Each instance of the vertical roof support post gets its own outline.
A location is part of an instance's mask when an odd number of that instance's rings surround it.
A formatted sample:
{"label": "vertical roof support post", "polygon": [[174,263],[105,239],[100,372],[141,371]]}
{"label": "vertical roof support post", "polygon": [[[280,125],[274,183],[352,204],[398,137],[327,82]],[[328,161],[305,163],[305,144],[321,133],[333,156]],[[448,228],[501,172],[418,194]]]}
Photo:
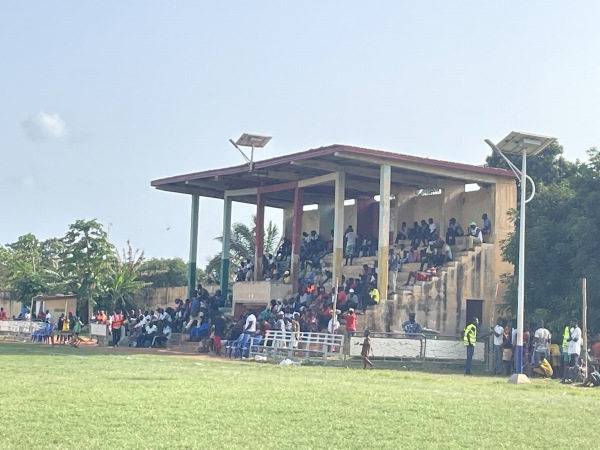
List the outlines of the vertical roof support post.
{"label": "vertical roof support post", "polygon": [[389,235],[390,227],[390,207],[391,185],[391,165],[380,165],[380,193],[379,216],[378,263],[378,290],[380,295],[380,299],[388,299],[388,259],[390,244],[390,239]]}

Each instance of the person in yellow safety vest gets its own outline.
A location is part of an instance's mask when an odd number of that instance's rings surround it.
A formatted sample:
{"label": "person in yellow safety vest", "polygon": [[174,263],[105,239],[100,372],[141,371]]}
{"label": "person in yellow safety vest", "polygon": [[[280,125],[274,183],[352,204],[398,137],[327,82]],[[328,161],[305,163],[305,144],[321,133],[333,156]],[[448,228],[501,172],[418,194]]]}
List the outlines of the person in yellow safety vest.
{"label": "person in yellow safety vest", "polygon": [[473,317],[470,323],[465,328],[463,337],[464,343],[466,347],[466,363],[465,374],[470,376],[471,370],[472,360],[476,343],[477,335],[477,327],[479,322],[477,317]]}
{"label": "person in yellow safety vest", "polygon": [[566,379],[568,370],[569,362],[568,348],[569,344],[568,340],[570,336],[571,328],[568,324],[564,330],[563,334],[562,349],[562,365],[563,371],[561,379],[563,382]]}
{"label": "person in yellow safety vest", "polygon": [[113,340],[113,347],[118,347],[121,336],[121,327],[123,323],[124,319],[120,309],[117,309],[113,314],[110,319],[111,319],[111,329]]}

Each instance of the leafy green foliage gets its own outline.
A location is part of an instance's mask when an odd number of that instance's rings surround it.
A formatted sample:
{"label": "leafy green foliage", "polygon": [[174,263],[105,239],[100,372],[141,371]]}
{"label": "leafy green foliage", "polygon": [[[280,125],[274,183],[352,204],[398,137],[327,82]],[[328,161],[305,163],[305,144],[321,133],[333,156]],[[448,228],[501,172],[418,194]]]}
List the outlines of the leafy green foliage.
{"label": "leafy green foliage", "polygon": [[[232,224],[230,250],[230,268],[229,279],[231,280],[238,266],[248,260],[254,260],[255,255],[256,217],[253,216],[252,227],[242,223],[236,223]],[[278,227],[270,220],[264,232],[264,237],[263,248],[266,255],[275,253],[280,239],[280,235]],[[221,274],[221,264],[222,254],[219,253],[210,258],[205,269],[205,272],[210,281],[220,282]],[[215,239],[221,243],[224,237],[219,236]]]}
{"label": "leafy green foliage", "polygon": [[110,300],[110,304],[103,309],[110,311],[114,309],[128,310],[135,309],[136,306],[133,297],[146,284],[138,279],[144,259],[144,252],[134,251],[129,241],[127,241],[127,250],[123,250],[120,256],[117,251],[116,263],[111,266],[111,271],[108,279],[107,296]]}
{"label": "leafy green foliage", "polygon": [[180,258],[170,258],[166,259],[152,258],[143,262],[140,269],[140,280],[154,287],[166,287],[187,286],[188,272],[188,267],[185,261]]}

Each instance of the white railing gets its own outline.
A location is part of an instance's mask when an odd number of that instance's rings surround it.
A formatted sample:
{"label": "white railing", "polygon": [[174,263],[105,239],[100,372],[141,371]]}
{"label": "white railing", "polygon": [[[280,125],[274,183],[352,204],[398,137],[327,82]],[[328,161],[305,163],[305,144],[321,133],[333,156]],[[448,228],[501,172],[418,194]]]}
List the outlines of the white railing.
{"label": "white railing", "polygon": [[333,356],[343,360],[343,356],[344,336],[339,334],[334,335],[325,333],[303,332],[284,332],[276,330],[268,330],[259,346],[253,346],[251,354],[259,354],[269,356],[273,358],[283,357],[310,360],[318,359],[327,362],[329,357]]}

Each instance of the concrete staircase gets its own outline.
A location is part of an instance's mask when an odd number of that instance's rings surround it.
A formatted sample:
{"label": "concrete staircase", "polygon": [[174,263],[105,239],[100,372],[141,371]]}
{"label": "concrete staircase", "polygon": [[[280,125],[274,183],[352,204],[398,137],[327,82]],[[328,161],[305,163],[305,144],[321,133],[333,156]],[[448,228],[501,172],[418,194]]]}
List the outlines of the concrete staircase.
{"label": "concrete staircase", "polygon": [[[367,328],[378,331],[399,331],[401,320],[407,320],[409,312],[417,312],[417,321],[426,327],[438,329],[443,333],[454,335],[458,332],[457,325],[451,321],[447,330],[439,324],[446,322],[445,316],[455,315],[456,311],[440,312],[440,304],[446,302],[441,298],[451,293],[457,297],[463,296],[458,285],[468,282],[469,286],[479,284],[484,285],[486,280],[479,280],[485,265],[479,260],[484,259],[482,253],[482,244],[477,240],[469,237],[457,238],[457,244],[452,246],[453,260],[446,263],[442,268],[438,269],[437,276],[431,281],[418,281],[412,286],[402,286],[407,280],[410,271],[419,270],[421,263],[408,263],[403,265],[402,270],[398,275],[396,292],[388,292],[388,299],[382,299],[379,305],[371,307],[364,314],[357,317],[357,330],[361,331]],[[355,258],[353,266],[345,266],[342,273],[347,277],[358,277],[362,272],[362,264],[368,264],[371,268],[376,257]],[[331,254],[322,260],[323,266],[329,271],[331,266]]]}

